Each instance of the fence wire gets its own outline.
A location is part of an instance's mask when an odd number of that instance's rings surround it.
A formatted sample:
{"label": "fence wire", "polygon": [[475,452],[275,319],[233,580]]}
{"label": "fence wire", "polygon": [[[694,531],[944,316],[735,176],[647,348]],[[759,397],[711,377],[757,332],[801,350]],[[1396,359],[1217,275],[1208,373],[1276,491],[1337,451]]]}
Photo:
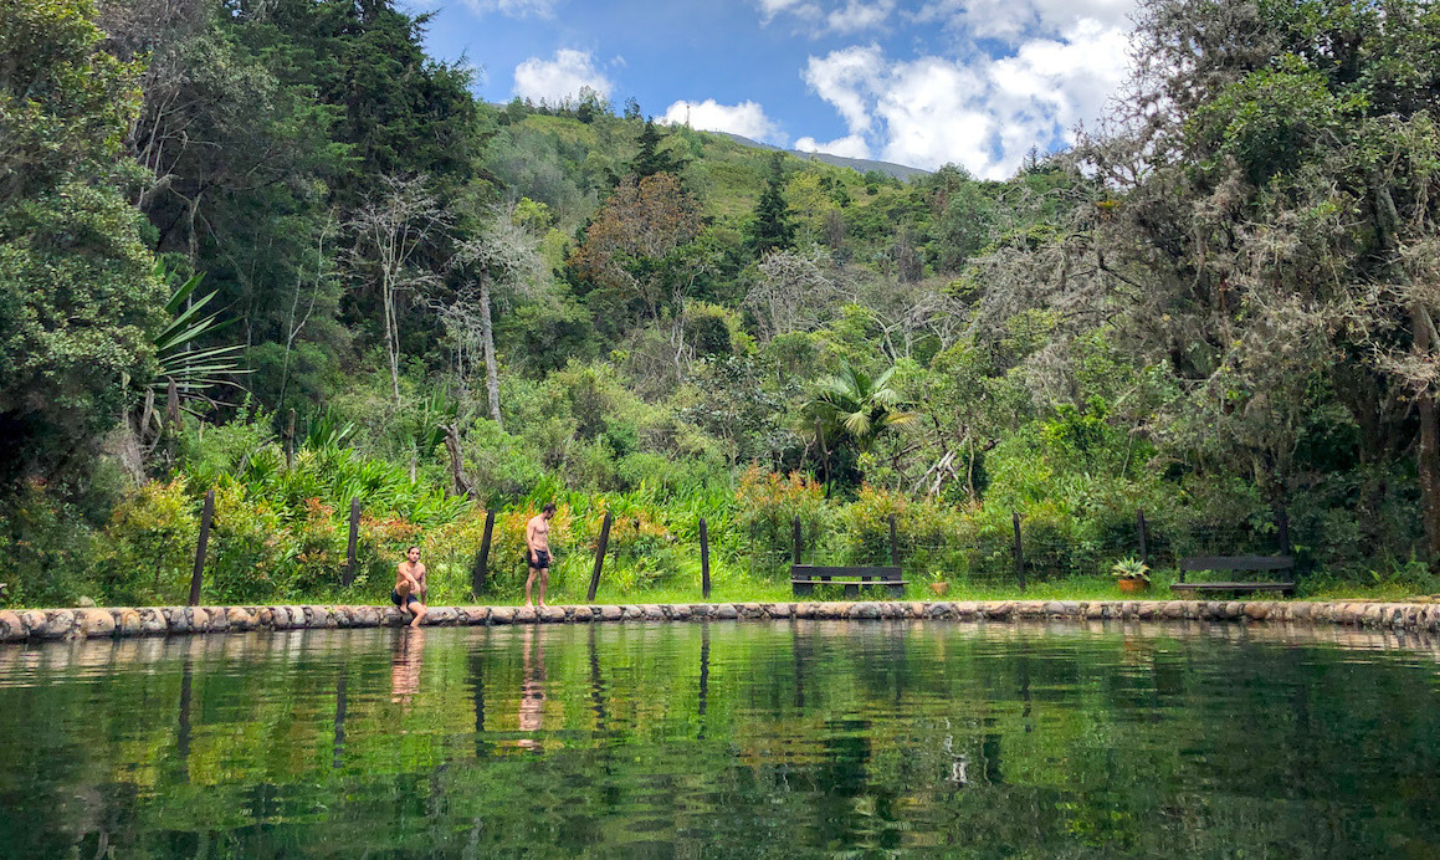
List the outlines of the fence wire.
{"label": "fence wire", "polygon": [[[1161,523],[1143,522],[1141,514],[1134,523],[1078,524],[1070,521],[1063,529],[1050,522],[1032,522],[1020,517],[1018,556],[1023,562],[1023,575],[1027,584],[1073,577],[1108,576],[1117,561],[1128,559],[1144,560],[1152,569],[1174,569],[1182,558],[1199,556],[1274,555],[1292,553],[1285,516],[1277,515],[1273,521],[1229,523],[1186,521]],[[969,536],[907,533],[903,523],[897,526],[893,549],[888,524],[881,523],[859,534],[813,524],[802,527],[798,561],[804,564],[859,566],[885,566],[897,561],[908,577],[937,575],[947,580],[997,586],[1017,583],[1022,565],[1017,563],[1017,542],[1014,528],[992,528]],[[751,576],[779,579],[785,576],[796,555],[793,530],[773,527],[748,530],[738,551]]]}

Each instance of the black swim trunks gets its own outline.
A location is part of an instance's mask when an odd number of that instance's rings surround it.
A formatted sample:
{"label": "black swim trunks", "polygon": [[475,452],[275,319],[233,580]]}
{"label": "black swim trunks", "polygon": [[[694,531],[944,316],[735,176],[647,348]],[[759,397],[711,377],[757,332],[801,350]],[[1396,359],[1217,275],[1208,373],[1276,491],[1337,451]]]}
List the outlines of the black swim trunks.
{"label": "black swim trunks", "polygon": [[529,566],[536,569],[548,569],[551,562],[550,553],[546,550],[533,551],[527,550],[526,555],[526,561]]}
{"label": "black swim trunks", "polygon": [[392,590],[391,600],[397,608],[410,603],[419,603],[418,599],[412,594],[406,595],[403,599],[397,591]]}

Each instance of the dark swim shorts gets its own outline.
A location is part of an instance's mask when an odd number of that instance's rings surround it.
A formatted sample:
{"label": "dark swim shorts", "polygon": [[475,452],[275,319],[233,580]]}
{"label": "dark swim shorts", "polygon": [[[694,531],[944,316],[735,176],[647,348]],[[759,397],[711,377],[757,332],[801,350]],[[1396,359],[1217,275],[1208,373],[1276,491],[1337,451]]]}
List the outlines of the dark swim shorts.
{"label": "dark swim shorts", "polygon": [[413,593],[402,598],[397,591],[392,590],[391,600],[396,607],[402,607],[402,602],[406,605],[419,602]]}
{"label": "dark swim shorts", "polygon": [[527,550],[525,560],[530,567],[537,569],[546,569],[550,566],[551,560],[549,552],[545,550],[533,551]]}

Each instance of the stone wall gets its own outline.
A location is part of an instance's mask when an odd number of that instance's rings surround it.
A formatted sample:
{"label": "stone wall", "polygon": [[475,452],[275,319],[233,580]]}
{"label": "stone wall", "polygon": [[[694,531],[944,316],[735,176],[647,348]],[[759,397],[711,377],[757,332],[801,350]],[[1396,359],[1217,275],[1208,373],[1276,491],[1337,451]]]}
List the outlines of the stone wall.
{"label": "stone wall", "polygon": [[[637,621],[684,621],[696,619],[822,619],[845,620],[914,619],[982,622],[1029,620],[1131,620],[1153,622],[1195,621],[1331,625],[1424,632],[1440,632],[1440,604],[1348,602],[1212,601],[993,601],[989,602],[866,602],[555,606],[539,609],[503,606],[432,607],[425,626],[459,626]],[[262,606],[100,608],[0,611],[0,642],[277,630],[401,626],[409,619],[391,606]]]}

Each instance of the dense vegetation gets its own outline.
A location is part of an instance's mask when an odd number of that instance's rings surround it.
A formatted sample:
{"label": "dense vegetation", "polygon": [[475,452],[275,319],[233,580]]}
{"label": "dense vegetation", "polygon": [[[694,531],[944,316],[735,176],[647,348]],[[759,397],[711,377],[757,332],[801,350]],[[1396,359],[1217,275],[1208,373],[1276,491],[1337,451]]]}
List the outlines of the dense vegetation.
{"label": "dense vegetation", "polygon": [[[691,585],[697,519],[708,518],[722,579],[771,576],[798,514],[827,558],[883,555],[893,512],[910,569],[969,579],[1006,576],[1012,510],[1021,513],[1037,577],[1093,574],[1134,553],[1135,509],[1145,510],[1157,560],[1209,542],[1222,550],[1274,547],[1275,511],[1284,509],[1311,586],[1398,578],[1427,591],[1440,546],[1440,420],[1436,408],[1440,257],[1439,10],[1421,0],[1146,0],[1139,19],[1136,77],[1108,121],[1067,154],[1031,161],[1007,183],[981,182],[952,166],[908,183],[743,147],[723,136],[655,125],[588,92],[562,105],[487,105],[473,97],[468,69],[427,58],[420,44],[426,22],[376,0],[0,0],[0,576],[11,604],[167,600],[183,595],[203,491],[218,491],[209,601],[338,596],[349,500],[362,499],[366,569],[349,598],[373,601],[400,546],[418,540],[436,565],[440,594],[460,599],[486,507],[501,512],[496,589],[516,593],[521,522],[546,498],[561,501],[559,586],[573,596],[603,510],[618,514],[615,573],[626,587]],[[291,412],[297,416],[293,463],[285,455]]]}

